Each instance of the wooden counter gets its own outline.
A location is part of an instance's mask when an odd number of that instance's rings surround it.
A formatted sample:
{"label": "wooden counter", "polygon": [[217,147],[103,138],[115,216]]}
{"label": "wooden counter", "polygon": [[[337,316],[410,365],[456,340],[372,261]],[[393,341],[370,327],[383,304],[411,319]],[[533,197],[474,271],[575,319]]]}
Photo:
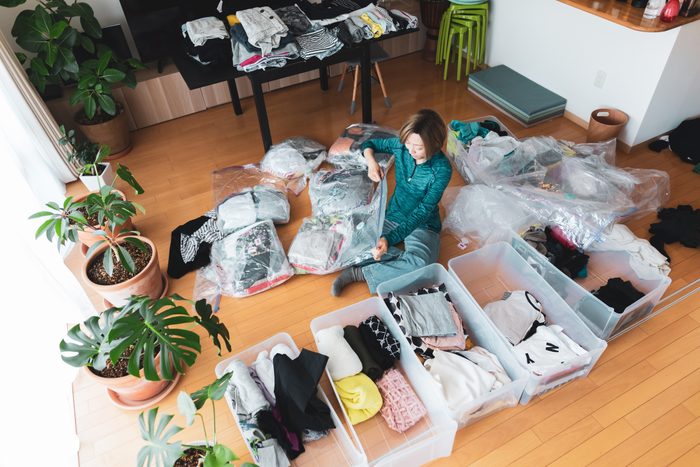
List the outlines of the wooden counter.
{"label": "wooden counter", "polygon": [[669,23],[661,21],[658,17],[652,20],[643,18],[644,8],[636,8],[631,6],[631,0],[625,2],[614,0],[601,0],[597,1],[589,0],[559,0],[561,2],[608,20],[632,29],[644,32],[663,32],[692,22],[700,19],[700,15],[688,17],[679,16],[673,21]]}

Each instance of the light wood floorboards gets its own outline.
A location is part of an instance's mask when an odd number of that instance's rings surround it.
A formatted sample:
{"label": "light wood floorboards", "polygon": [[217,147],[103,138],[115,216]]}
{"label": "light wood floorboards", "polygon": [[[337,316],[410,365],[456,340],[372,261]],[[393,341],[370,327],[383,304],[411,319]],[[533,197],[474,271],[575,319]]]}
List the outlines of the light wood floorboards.
{"label": "light wood floorboards", "polygon": [[[452,457],[435,461],[436,466],[579,464],[614,465],[700,465],[700,292],[612,342],[589,377],[568,384],[525,405],[504,410],[458,432]],[[147,191],[134,199],[145,206],[147,213],[136,219],[137,227],[159,247],[162,270],[166,269],[171,229],[212,208],[211,173],[214,169],[259,161],[263,153],[252,99],[244,99],[244,115],[235,117],[229,104],[134,132],[134,150],[120,162],[130,167]],[[352,284],[339,299],[328,295],[333,276],[296,276],[280,287],[246,299],[222,298],[220,316],[231,332],[235,353],[282,330],[290,334],[300,347],[315,348],[308,324],[313,318],[370,296],[364,284]],[[443,81],[439,70],[415,54],[381,64],[393,108],[385,109],[378,87],[374,87],[374,117],[378,123],[398,128],[410,113],[425,106],[438,110],[446,120],[496,115],[520,137],[542,134],[579,142],[585,141],[585,130],[562,118],[525,129],[467,92],[465,82]],[[82,467],[132,466],[141,443],[136,422],[137,413],[123,412],[110,404],[103,390],[80,376],[74,384],[77,429],[81,442],[79,457]],[[266,94],[274,143],[295,135],[306,135],[329,146],[346,125],[358,121],[362,115],[349,116],[350,86],[338,95],[333,79],[330,91],[321,92],[316,81]],[[700,177],[669,152],[657,154],[642,148],[630,154],[618,154],[618,165],[667,170],[671,176],[672,196],[669,206],[688,202],[700,207]],[[212,381],[218,358],[210,343],[205,343],[203,354],[161,406],[163,411],[175,414],[175,401],[178,390],[191,392]],[[675,245],[669,246],[673,267],[671,293],[700,278],[700,251]],[[216,405],[219,439],[248,461],[249,455],[224,401]],[[292,197],[292,221],[278,229],[283,245],[288,248],[304,216],[310,213],[308,196],[305,191],[297,198]],[[171,280],[170,291],[191,298],[195,275],[190,274],[179,280]],[[453,237],[443,232],[440,263],[462,253]],[[654,219],[653,214],[628,223],[639,236],[648,237],[647,228]],[[202,439],[199,427],[185,429],[180,436],[183,440]],[[82,185],[72,184],[70,193],[82,192]],[[464,184],[456,171],[451,184]]]}

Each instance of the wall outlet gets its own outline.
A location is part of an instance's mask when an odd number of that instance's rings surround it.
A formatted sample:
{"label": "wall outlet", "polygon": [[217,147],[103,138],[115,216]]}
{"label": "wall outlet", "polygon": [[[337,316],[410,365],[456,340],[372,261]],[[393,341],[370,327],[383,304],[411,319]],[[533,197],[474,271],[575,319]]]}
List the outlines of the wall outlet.
{"label": "wall outlet", "polygon": [[606,74],[603,70],[598,70],[594,79],[593,83],[595,87],[602,89],[604,86],[607,75]]}

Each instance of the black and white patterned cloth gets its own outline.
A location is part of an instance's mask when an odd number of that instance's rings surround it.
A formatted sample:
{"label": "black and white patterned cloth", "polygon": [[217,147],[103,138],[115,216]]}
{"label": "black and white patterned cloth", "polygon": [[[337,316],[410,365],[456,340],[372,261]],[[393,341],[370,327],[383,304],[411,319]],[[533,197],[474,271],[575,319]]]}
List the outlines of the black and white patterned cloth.
{"label": "black and white patterned cloth", "polygon": [[202,224],[197,230],[190,235],[181,232],[180,243],[180,249],[183,261],[188,264],[193,261],[202,242],[205,242],[210,244],[217,240],[223,239],[223,235],[216,222],[216,211],[212,210],[203,215],[210,218]]}
{"label": "black and white patterned cloth", "polygon": [[288,6],[282,7],[275,10],[276,13],[289,29],[290,32],[295,36],[303,34],[307,32],[311,29],[312,25],[305,13],[296,4]]}
{"label": "black and white patterned cloth", "polygon": [[189,272],[210,264],[210,255],[212,244],[223,237],[223,233],[218,228],[215,211],[210,211],[201,216],[177,227],[171,234],[171,239],[167,272],[170,277],[179,278]]}
{"label": "black and white patterned cloth", "polygon": [[332,55],[340,50],[343,45],[338,38],[331,33],[323,26],[297,37],[297,42],[299,46],[300,56],[304,59],[315,57],[322,59]]}
{"label": "black and white patterned cloth", "polygon": [[382,349],[391,355],[395,359],[400,359],[400,344],[391,334],[386,326],[378,316],[371,316],[363,321],[362,324],[366,324],[375,336]]}
{"label": "black and white patterned cloth", "polygon": [[[422,338],[409,335],[405,323],[405,319],[402,311],[400,307],[400,299],[391,291],[384,300],[386,305],[399,326],[400,330],[404,335],[415,352],[420,356],[424,358],[434,358],[434,350],[425,344]],[[444,283],[437,286],[422,288],[408,295],[421,295],[431,293],[443,293],[446,300],[450,303],[452,303]]]}

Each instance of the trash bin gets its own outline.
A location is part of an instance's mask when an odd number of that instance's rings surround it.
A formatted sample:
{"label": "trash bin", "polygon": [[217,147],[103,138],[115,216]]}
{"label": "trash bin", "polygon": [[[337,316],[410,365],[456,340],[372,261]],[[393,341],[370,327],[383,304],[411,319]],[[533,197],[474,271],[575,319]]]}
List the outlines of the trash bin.
{"label": "trash bin", "polygon": [[606,108],[603,108],[592,111],[590,119],[587,134],[587,143],[605,141],[617,137],[628,120],[628,115],[618,109]]}

